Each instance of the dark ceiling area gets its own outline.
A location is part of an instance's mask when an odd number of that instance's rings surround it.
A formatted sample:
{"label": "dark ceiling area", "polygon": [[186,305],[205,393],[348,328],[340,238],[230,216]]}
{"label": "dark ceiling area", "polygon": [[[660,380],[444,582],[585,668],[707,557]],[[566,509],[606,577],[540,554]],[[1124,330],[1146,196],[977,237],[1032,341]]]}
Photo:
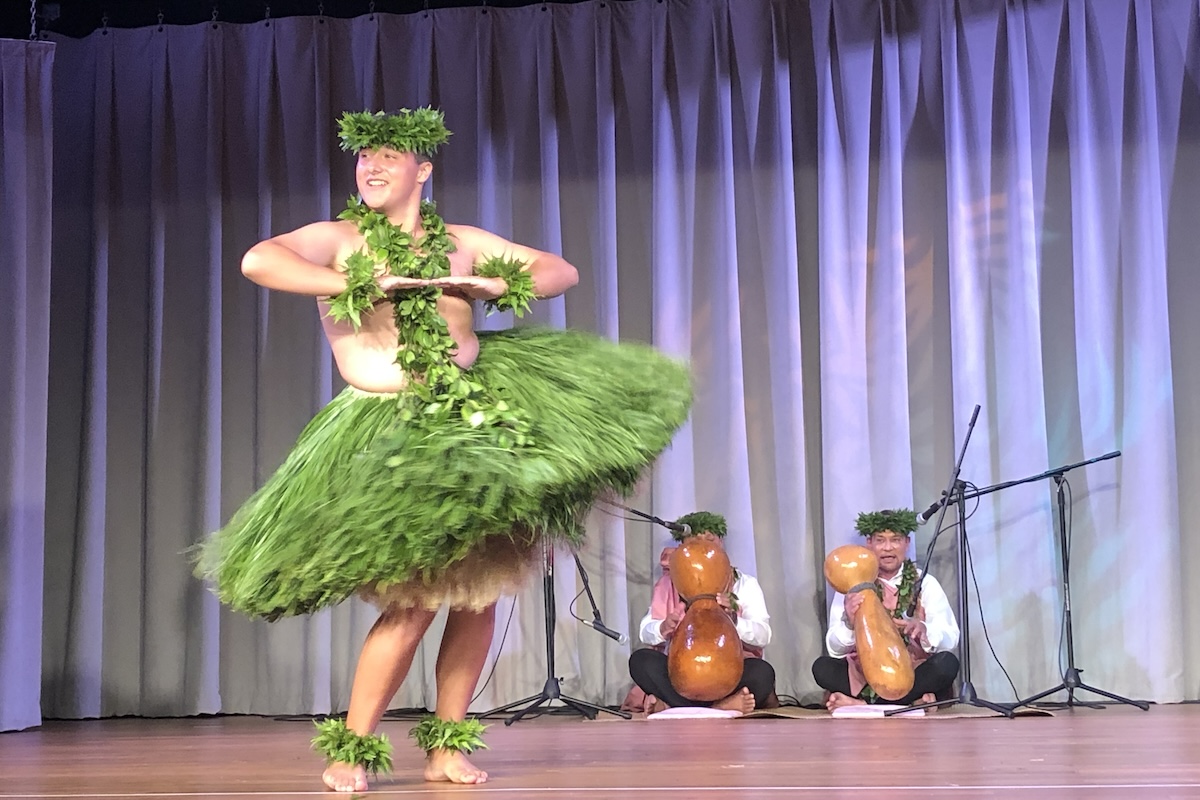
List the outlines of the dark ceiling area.
{"label": "dark ceiling area", "polygon": [[[38,29],[73,37],[87,36],[105,23],[111,27],[139,27],[159,24],[160,16],[163,24],[193,24],[211,20],[215,14],[219,21],[235,23],[252,23],[271,18],[324,14],[333,17],[355,17],[373,12],[404,14],[451,7],[486,7],[499,8],[541,4],[542,0],[39,0],[33,5],[26,0],[0,0],[0,38],[30,38],[31,9],[36,11]],[[589,0],[554,0],[559,3],[585,2]]]}

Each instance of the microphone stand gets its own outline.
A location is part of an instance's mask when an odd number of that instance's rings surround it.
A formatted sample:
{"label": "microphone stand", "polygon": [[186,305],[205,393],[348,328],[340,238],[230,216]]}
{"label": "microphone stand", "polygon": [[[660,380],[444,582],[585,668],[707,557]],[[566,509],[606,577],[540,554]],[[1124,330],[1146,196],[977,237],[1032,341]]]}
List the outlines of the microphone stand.
{"label": "microphone stand", "polygon": [[958,574],[958,616],[960,627],[959,647],[960,675],[960,690],[957,698],[887,711],[884,716],[892,716],[918,709],[935,708],[957,703],[987,708],[1011,719],[1014,715],[1012,710],[979,698],[971,681],[968,605],[967,600],[967,563],[965,513],[965,483],[959,479],[962,463],[980,408],[978,404],[974,408],[960,452],[936,522],[934,536],[928,548],[925,564],[914,591],[910,614],[914,611],[919,600],[920,585],[927,573],[937,539],[942,531],[942,522],[948,506],[953,503],[956,507],[957,522]]}
{"label": "microphone stand", "polygon": [[507,727],[523,718],[529,713],[553,700],[559,700],[588,719],[595,719],[598,712],[608,712],[628,719],[632,716],[626,712],[617,711],[562,694],[561,689],[561,678],[555,676],[555,643],[554,636],[556,621],[554,574],[554,547],[547,538],[542,541],[544,564],[543,581],[546,659],[546,680],[540,693],[499,707],[478,715],[480,719],[505,712],[522,705],[529,704],[504,721]]}
{"label": "microphone stand", "polygon": [[[1079,467],[1121,456],[1120,451],[1113,451],[1104,455],[1072,464],[1051,469],[1029,477],[1004,482],[969,492],[965,492],[965,484],[956,485],[953,501],[958,505],[958,545],[959,549],[958,568],[958,606],[963,632],[960,638],[960,671],[963,676],[959,699],[926,704],[885,712],[885,717],[919,708],[937,707],[957,702],[986,707],[1012,718],[1012,711],[1066,688],[1069,693],[1068,705],[1085,705],[1074,703],[1073,689],[1083,689],[1148,710],[1148,704],[1108,693],[1082,683],[1074,663],[1073,630],[1070,613],[1069,586],[1069,551],[1067,546],[1065,518],[1065,500],[1062,483],[1064,474]],[[1010,487],[1043,479],[1053,477],[1058,485],[1058,512],[1063,564],[1064,598],[1066,609],[1065,634],[1068,644],[1068,668],[1060,685],[1014,704],[1007,704],[1003,707],[978,699],[970,682],[970,668],[967,617],[965,526],[965,501],[978,498]],[[934,538],[940,533],[940,515]]]}
{"label": "microphone stand", "polygon": [[1085,683],[1080,678],[1081,669],[1077,668],[1075,661],[1069,573],[1070,561],[1069,540],[1065,508],[1064,474],[1072,469],[1099,461],[1119,456],[1121,451],[1114,451],[1096,458],[1048,471],[1028,480],[1052,477],[1056,485],[1056,499],[1062,572],[1064,612],[1064,636],[1067,646],[1067,666],[1062,680],[1058,685],[1013,704],[1013,709],[1034,703],[1042,698],[1063,690],[1068,692],[1066,704],[1055,704],[1067,707],[1084,706],[1091,708],[1103,708],[1101,704],[1076,702],[1074,694],[1076,690],[1085,690],[1112,700],[1134,706],[1145,711],[1149,711],[1149,702],[1137,701],[1096,688]]}
{"label": "microphone stand", "polygon": [[938,516],[934,526],[934,534],[927,549],[926,559],[923,568],[912,593],[912,599],[906,613],[911,617],[915,612],[919,601],[921,585],[929,567],[937,540],[942,532],[942,524],[947,508],[954,500],[954,492],[960,489],[959,482],[959,476],[969,441],[981,407],[977,403],[973,410],[961,448],[949,482],[939,501]]}
{"label": "microphone stand", "polygon": [[671,521],[664,520],[652,514],[647,513],[631,507],[611,500],[606,500],[608,504],[629,512],[647,521],[652,522],[675,532],[682,533],[686,535],[692,532],[690,528],[687,524],[681,524]]}

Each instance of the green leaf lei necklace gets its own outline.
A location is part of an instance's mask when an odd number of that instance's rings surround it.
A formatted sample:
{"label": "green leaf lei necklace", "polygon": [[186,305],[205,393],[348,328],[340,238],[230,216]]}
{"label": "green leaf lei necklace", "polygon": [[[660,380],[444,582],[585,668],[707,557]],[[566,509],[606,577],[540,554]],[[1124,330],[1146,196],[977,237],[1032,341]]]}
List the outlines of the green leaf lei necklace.
{"label": "green leaf lei necklace", "polygon": [[[892,611],[892,616],[897,619],[902,618],[911,601],[917,580],[917,570],[913,561],[909,559],[904,560],[901,571],[901,580],[898,587],[896,608]],[[906,644],[909,637],[904,636]]]}
{"label": "green leaf lei necklace", "polygon": [[[524,412],[495,396],[452,360],[457,346],[436,306],[443,291],[436,285],[398,291],[392,294],[393,317],[398,334],[397,362],[409,379],[402,397],[401,419],[432,427],[458,417],[469,426],[494,428],[499,446],[523,446],[531,443],[529,419]],[[449,254],[457,250],[432,202],[422,201],[420,208],[422,234],[418,238],[391,223],[386,215],[370,208],[355,195],[338,219],[356,222],[366,247],[346,258],[347,290],[329,299],[330,315],[337,321],[350,321],[356,330],[375,301],[386,296],[375,279],[381,273],[410,278],[430,280],[450,275]],[[482,264],[476,273],[484,277],[501,277],[509,287],[503,296],[487,302],[490,311],[509,310],[522,317],[534,295],[532,277],[520,261],[495,257]]]}

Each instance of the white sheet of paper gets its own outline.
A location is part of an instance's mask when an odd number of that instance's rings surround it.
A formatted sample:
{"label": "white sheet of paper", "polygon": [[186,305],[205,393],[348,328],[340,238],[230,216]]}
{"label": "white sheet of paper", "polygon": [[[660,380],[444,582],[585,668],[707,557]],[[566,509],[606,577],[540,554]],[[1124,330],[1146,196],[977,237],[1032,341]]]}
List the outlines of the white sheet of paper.
{"label": "white sheet of paper", "polygon": [[741,712],[732,710],[720,709],[705,707],[673,707],[649,715],[645,718],[649,720],[660,719],[685,719],[708,718],[730,718],[742,716]]}
{"label": "white sheet of paper", "polygon": [[[866,718],[883,717],[885,712],[909,707],[907,706],[881,704],[877,705],[864,704],[866,705],[851,705],[839,707],[832,712],[832,717],[859,718]],[[895,716],[902,717],[917,717],[925,715],[925,709],[917,709]]]}

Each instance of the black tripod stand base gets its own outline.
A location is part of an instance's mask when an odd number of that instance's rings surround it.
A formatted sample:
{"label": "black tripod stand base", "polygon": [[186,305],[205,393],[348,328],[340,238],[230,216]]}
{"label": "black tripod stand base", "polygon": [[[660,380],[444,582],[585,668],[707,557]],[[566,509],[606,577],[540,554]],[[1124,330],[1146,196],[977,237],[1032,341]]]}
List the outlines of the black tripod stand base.
{"label": "black tripod stand base", "polygon": [[631,713],[612,709],[561,694],[560,678],[549,678],[540,693],[505,705],[477,715],[478,719],[505,713],[521,706],[525,706],[505,720],[505,726],[509,726],[553,700],[558,700],[590,720],[595,719],[599,712],[609,713],[627,719],[631,719]]}
{"label": "black tripod stand base", "polygon": [[956,704],[960,704],[989,709],[1010,719],[1014,718],[1013,707],[1003,705],[980,699],[977,695],[971,682],[965,681],[957,698],[922,704],[913,705],[909,707],[885,712],[884,716],[894,716],[920,709],[939,708]]}
{"label": "black tripod stand base", "polygon": [[[561,678],[555,677],[555,659],[554,636],[556,619],[553,571],[553,547],[548,538],[543,540],[543,608],[545,628],[546,666],[546,678],[542,691],[538,694],[522,699],[474,716],[478,719],[504,713],[520,706],[526,706],[504,721],[507,727],[554,700],[558,700],[588,719],[595,719],[598,713],[605,712],[631,720],[631,713],[611,709],[561,694]],[[586,575],[579,564],[580,571],[586,582]],[[595,618],[600,619],[598,609]]]}
{"label": "black tripod stand base", "polygon": [[1062,691],[1068,691],[1068,699],[1064,702],[1051,703],[1047,704],[1065,708],[1082,707],[1101,709],[1105,706],[1098,703],[1087,703],[1075,701],[1074,692],[1080,690],[1087,691],[1107,698],[1112,701],[1130,705],[1147,712],[1151,706],[1148,702],[1129,699],[1082,683],[1077,674],[1083,670],[1069,669],[1065,680],[1058,685],[1020,701],[1013,706],[1014,709],[1035,703],[1043,698]]}

